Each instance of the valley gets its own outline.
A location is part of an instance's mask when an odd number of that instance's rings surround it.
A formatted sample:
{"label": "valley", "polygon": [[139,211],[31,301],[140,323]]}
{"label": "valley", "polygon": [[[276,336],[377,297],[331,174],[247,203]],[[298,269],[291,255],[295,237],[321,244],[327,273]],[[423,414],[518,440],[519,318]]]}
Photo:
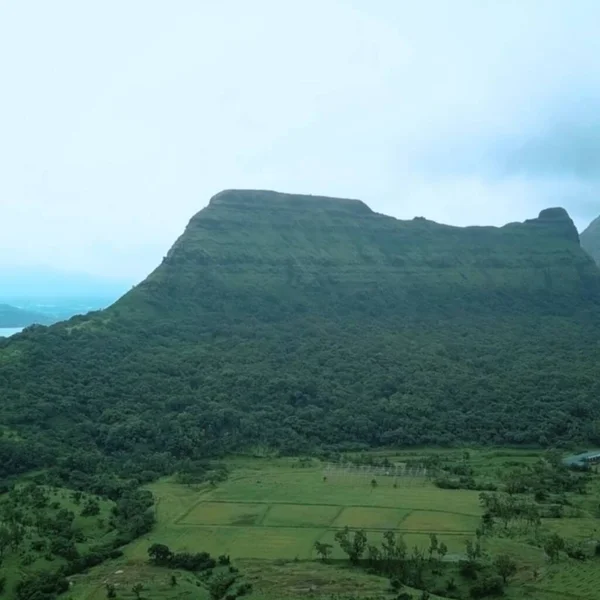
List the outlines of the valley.
{"label": "valley", "polygon": [[[484,493],[502,495],[517,473],[534,472],[548,457],[540,451],[486,450],[471,449],[444,451],[379,452],[344,457],[344,464],[356,459],[361,465],[362,474],[350,474],[343,467],[336,473],[325,469],[326,462],[316,459],[259,459],[236,457],[224,461],[231,475],[220,483],[180,484],[169,478],[148,485],[156,500],[156,525],[152,531],[125,548],[124,556],[76,577],[70,595],[76,600],[99,600],[105,597],[106,581],[116,584],[120,597],[135,597],[129,590],[137,582],[143,583],[148,597],[176,598],[198,579],[192,574],[177,570],[181,588],[168,588],[168,571],[155,568],[148,562],[148,549],[154,544],[163,544],[177,552],[209,552],[212,556],[227,555],[253,585],[252,598],[262,599],[320,597],[351,598],[353,594],[380,599],[394,599],[389,590],[389,580],[368,573],[370,561],[365,550],[362,566],[351,567],[334,536],[345,528],[364,531],[370,544],[379,544],[388,530],[405,542],[408,556],[418,548],[428,557],[433,533],[445,549],[441,562],[424,570],[429,592],[455,581],[456,589],[429,598],[464,598],[475,581],[458,573],[457,562],[467,560],[466,542],[481,543],[483,554],[479,561],[491,564],[498,555],[510,556],[517,566],[505,590],[505,597],[550,600],[558,597],[594,600],[600,581],[600,556],[596,552],[599,530],[598,497],[600,478],[593,473],[584,493],[560,491],[537,503],[542,515],[539,525],[528,525],[523,516],[510,520],[506,526],[500,518],[481,536],[483,508],[480,495]],[[476,484],[497,488],[496,493],[467,489],[444,489],[435,484],[437,478],[374,476],[372,462],[391,464],[407,461],[428,462],[439,474],[468,469]],[[563,549],[556,560],[547,558],[543,544],[556,532],[573,547],[582,547],[583,556],[573,558]],[[331,553],[324,564],[315,549],[317,543],[331,544]],[[534,502],[531,492],[520,492],[511,497]],[[206,580],[200,579],[200,597],[209,598]],[[421,593],[408,585],[405,589],[419,599]]]}

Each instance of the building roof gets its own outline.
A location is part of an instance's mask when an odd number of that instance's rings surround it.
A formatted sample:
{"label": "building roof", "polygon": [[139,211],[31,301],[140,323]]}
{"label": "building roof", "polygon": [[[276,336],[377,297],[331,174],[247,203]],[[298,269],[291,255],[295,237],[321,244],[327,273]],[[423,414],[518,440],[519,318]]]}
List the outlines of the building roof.
{"label": "building roof", "polygon": [[579,465],[584,464],[591,460],[597,459],[600,460],[600,450],[593,450],[586,452],[569,456],[563,459],[563,463],[567,465]]}

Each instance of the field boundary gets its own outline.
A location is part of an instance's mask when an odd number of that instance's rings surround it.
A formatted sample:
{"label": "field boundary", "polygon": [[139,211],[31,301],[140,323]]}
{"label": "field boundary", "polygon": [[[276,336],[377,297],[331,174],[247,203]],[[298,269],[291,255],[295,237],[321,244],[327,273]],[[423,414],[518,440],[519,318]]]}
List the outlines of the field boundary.
{"label": "field boundary", "polygon": [[273,507],[273,505],[269,504],[267,508],[263,512],[259,519],[257,521],[254,525],[254,527],[261,527],[265,526],[263,524],[265,519],[268,515]]}
{"label": "field boundary", "polygon": [[[268,525],[264,524],[260,525],[240,524],[242,525],[215,523],[200,523],[196,524],[192,523],[175,523],[175,527],[183,529],[186,528],[200,529],[204,528],[209,529],[217,529],[221,528],[234,529],[247,529],[251,528],[262,529],[300,529],[317,529],[325,531],[340,531],[344,530],[345,526],[306,524],[308,525]],[[359,528],[369,532],[379,532],[394,531],[403,534],[429,534],[435,531],[431,529],[412,529],[408,530],[397,527],[379,527],[370,526]],[[451,530],[453,531],[436,532],[441,536],[456,536],[473,535],[473,530]],[[352,527],[351,530],[360,529],[357,527]]]}
{"label": "field boundary", "polygon": [[220,504],[240,504],[261,505],[265,504],[270,506],[277,505],[305,506],[324,507],[358,508],[373,509],[409,510],[411,512],[428,512],[479,518],[480,514],[469,513],[454,511],[436,509],[394,506],[388,505],[372,505],[356,504],[342,505],[335,503],[284,501],[248,500],[230,500],[206,499],[202,498],[196,502],[182,514],[176,518],[174,522],[178,523],[198,506],[203,503]]}

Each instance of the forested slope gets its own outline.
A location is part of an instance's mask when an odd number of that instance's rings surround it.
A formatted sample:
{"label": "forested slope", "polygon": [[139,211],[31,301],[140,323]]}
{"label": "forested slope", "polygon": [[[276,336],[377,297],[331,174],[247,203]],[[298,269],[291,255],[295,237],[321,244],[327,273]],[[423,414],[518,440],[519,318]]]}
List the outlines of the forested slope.
{"label": "forested slope", "polygon": [[372,212],[363,202],[254,191],[229,191],[218,194],[192,221],[160,265],[145,281],[108,309],[47,328],[35,327],[0,345],[0,420],[5,426],[3,474],[61,455],[70,471],[90,472],[107,463],[152,473],[170,470],[179,461],[264,445],[289,451],[368,445],[450,444],[457,442],[532,444],[600,443],[600,383],[596,374],[600,358],[600,271],[580,246],[576,229],[564,209],[547,209],[536,219],[499,228],[485,227],[455,228],[420,219],[401,221]]}
{"label": "forested slope", "polygon": [[581,233],[581,245],[600,266],[600,217],[598,217]]}

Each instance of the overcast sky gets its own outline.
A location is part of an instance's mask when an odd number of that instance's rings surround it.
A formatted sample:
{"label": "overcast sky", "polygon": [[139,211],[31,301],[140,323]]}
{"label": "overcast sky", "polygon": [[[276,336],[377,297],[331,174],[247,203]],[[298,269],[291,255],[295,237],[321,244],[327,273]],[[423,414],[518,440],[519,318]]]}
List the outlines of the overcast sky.
{"label": "overcast sky", "polygon": [[157,264],[191,217],[223,188],[254,188],[359,198],[375,210],[401,218],[420,216],[451,224],[498,224],[533,217],[545,206],[564,205],[580,228],[600,213],[600,1],[450,0],[219,0],[0,0],[0,264],[50,264],[62,268],[139,280]]}

